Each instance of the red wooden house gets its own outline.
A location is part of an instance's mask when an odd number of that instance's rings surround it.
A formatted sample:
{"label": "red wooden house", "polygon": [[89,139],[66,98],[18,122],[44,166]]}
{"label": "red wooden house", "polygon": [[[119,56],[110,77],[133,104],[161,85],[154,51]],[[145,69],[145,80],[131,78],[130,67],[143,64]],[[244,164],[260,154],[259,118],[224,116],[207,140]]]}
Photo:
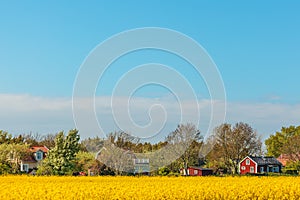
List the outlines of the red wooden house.
{"label": "red wooden house", "polygon": [[242,160],[239,164],[239,170],[240,174],[248,174],[267,173],[271,172],[276,173],[280,173],[281,171],[282,165],[276,158],[272,157],[260,157],[248,156]]}
{"label": "red wooden house", "polygon": [[182,175],[187,176],[208,176],[213,175],[213,170],[211,169],[196,167],[189,167],[187,170],[187,175],[185,169],[181,169],[180,171]]}

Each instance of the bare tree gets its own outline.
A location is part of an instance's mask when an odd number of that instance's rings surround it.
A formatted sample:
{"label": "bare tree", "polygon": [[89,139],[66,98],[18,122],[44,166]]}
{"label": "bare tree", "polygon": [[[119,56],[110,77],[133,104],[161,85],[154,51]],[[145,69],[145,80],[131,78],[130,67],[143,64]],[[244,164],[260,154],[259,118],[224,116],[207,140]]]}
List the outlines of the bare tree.
{"label": "bare tree", "polygon": [[113,144],[117,147],[121,148],[125,150],[133,150],[133,149],[139,141],[139,138],[133,136],[127,133],[122,131],[117,131],[119,132],[115,132],[108,134],[107,138],[107,142],[108,141]]}
{"label": "bare tree", "polygon": [[288,156],[289,160],[289,161],[288,165],[292,165],[293,166],[299,171],[300,171],[300,135],[296,135],[289,137],[286,142],[281,149],[282,152]]}
{"label": "bare tree", "polygon": [[39,145],[45,146],[50,149],[54,147],[55,145],[55,139],[57,135],[58,134],[48,134],[43,136],[42,136],[40,140]]}
{"label": "bare tree", "polygon": [[116,175],[120,175],[125,172],[126,173],[133,173],[133,168],[134,170],[133,164],[133,160],[135,157],[134,153],[128,150],[124,150],[118,147],[111,143],[106,140],[103,146],[100,151],[96,153],[96,159],[103,163],[107,166],[114,170]]}
{"label": "bare tree", "polygon": [[168,145],[172,146],[170,147],[171,152],[168,152],[175,161],[177,159],[180,163],[181,161],[182,166],[187,174],[188,165],[194,161],[196,155],[196,158],[198,158],[198,153],[201,145],[197,146],[199,141],[203,139],[202,138],[200,134],[200,132],[196,127],[196,126],[190,123],[186,123],[188,124],[184,124],[178,125],[177,129],[170,134],[167,138]]}
{"label": "bare tree", "polygon": [[137,157],[135,155],[133,151],[133,150],[139,140],[139,139],[127,133],[121,131],[119,132],[110,133],[104,141],[103,141],[101,149],[97,152],[96,159],[103,163],[107,166],[115,170],[115,173],[118,175],[122,174],[123,172],[128,173],[133,173],[133,159]]}
{"label": "bare tree", "polygon": [[220,163],[223,163],[226,168],[234,174],[238,172],[238,164],[240,160],[249,155],[257,155],[261,154],[261,147],[262,145],[261,140],[251,126],[245,123],[238,123],[233,127],[229,124],[223,124],[216,128],[213,136],[215,140],[215,144],[212,151],[210,155],[211,162],[216,161]]}

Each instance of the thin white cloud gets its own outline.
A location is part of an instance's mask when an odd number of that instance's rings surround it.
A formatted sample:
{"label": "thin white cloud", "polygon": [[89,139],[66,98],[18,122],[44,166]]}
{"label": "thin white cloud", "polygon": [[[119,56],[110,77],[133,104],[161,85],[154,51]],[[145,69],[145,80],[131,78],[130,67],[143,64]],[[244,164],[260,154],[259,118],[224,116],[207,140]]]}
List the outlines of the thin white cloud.
{"label": "thin white cloud", "polygon": [[[181,103],[181,108],[176,100],[172,99],[161,99],[141,98],[135,97],[128,102],[128,98],[124,97],[116,97],[113,106],[116,115],[112,114],[111,100],[110,97],[97,97],[95,101],[95,108],[98,121],[105,132],[113,131],[118,129],[115,121],[116,117],[120,126],[125,130],[142,137],[148,137],[153,136],[150,130],[156,130],[160,128],[162,121],[167,120],[161,130],[165,134],[175,129],[177,124],[181,121],[197,123],[198,115],[196,111],[197,104],[193,101],[185,100]],[[72,111],[72,98],[52,98],[38,97],[27,95],[0,94],[0,129],[6,130],[15,134],[27,132],[37,132],[42,134],[75,128]],[[233,123],[242,121],[248,123],[266,138],[270,134],[278,130],[283,126],[295,125],[299,124],[300,104],[258,103],[251,103],[229,102],[227,105],[227,113],[226,122]],[[224,102],[205,100],[200,100],[198,103],[200,110],[200,128],[203,134],[208,127],[208,123],[210,119],[211,109],[210,105],[213,103],[216,110],[224,105]],[[95,130],[93,127],[89,129],[90,118],[84,118],[84,112],[90,109],[88,105],[89,99],[80,99],[79,109],[82,113],[82,119],[87,126],[85,132],[79,128],[84,137],[99,135],[99,130]],[[135,133],[134,130],[142,130],[133,128],[134,123],[140,127],[147,127],[146,133]],[[127,121],[130,115],[132,121]],[[181,115],[181,109],[184,110],[183,114]],[[127,108],[129,104],[129,113]]]}
{"label": "thin white cloud", "polygon": [[239,103],[235,102],[235,103],[232,102],[228,104],[227,113],[227,121],[232,123],[242,121],[250,123],[261,135],[265,138],[276,131],[280,130],[282,126],[299,125],[300,123],[299,119],[300,113],[300,104],[294,104],[272,103]]}

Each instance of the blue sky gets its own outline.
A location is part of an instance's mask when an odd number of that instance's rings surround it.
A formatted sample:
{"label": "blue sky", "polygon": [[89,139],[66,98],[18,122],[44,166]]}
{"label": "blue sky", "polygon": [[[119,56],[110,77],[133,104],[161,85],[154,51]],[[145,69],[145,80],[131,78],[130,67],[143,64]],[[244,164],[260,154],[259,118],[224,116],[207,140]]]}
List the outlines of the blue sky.
{"label": "blue sky", "polygon": [[[296,1],[253,1],[249,2],[233,1],[229,2],[205,1],[155,1],[91,1],[87,2],[79,1],[52,2],[24,1],[1,1],[0,6],[0,75],[0,94],[11,96],[15,99],[17,95],[50,100],[59,99],[68,100],[72,95],[74,80],[81,64],[92,49],[105,40],[113,35],[126,30],[144,27],[159,27],[172,29],[183,33],[194,39],[206,49],[218,67],[224,82],[228,101],[234,109],[234,103],[252,106],[259,105],[279,106],[276,117],[285,111],[282,107],[289,107],[292,111],[300,102],[300,92],[298,79],[300,72],[300,3]],[[46,114],[43,126],[33,120],[29,123],[21,120],[22,114],[16,111],[10,118],[0,122],[0,129],[15,131],[49,132],[72,127],[69,116],[61,120],[59,125],[53,125],[55,120]],[[130,65],[151,61],[153,57],[157,60],[171,65],[183,64],[167,55],[155,52],[142,52],[134,57],[129,57],[123,61]],[[272,133],[282,126],[298,122],[296,118],[284,119],[273,122],[269,122],[264,125],[257,122],[255,116],[245,118],[239,118],[253,124],[259,132]],[[106,79],[108,85],[98,89],[98,95],[109,95],[114,82],[122,71],[116,67]],[[137,94],[146,98],[161,95],[166,91],[149,87]],[[195,81],[193,71],[185,71],[187,77],[200,92],[204,88],[203,83],[198,85]],[[240,120],[231,116],[229,109],[229,117],[227,121],[232,122]],[[6,114],[14,112],[7,109],[3,115],[3,120]],[[14,122],[23,123],[29,126],[14,125]],[[206,91],[197,95],[206,97]]]}

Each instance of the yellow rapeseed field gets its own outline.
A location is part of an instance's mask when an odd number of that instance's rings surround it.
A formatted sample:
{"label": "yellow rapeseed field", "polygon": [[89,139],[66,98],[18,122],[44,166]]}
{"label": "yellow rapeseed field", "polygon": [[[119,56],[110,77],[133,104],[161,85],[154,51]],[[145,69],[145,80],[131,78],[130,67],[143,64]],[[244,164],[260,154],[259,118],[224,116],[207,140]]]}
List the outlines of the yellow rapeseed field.
{"label": "yellow rapeseed field", "polygon": [[300,199],[300,178],[296,177],[228,177],[224,178],[218,177],[43,177],[21,176],[2,176],[0,179],[0,199],[37,199],[41,200],[46,199],[56,199],[60,200],[65,199],[210,199],[280,199],[292,200]]}

